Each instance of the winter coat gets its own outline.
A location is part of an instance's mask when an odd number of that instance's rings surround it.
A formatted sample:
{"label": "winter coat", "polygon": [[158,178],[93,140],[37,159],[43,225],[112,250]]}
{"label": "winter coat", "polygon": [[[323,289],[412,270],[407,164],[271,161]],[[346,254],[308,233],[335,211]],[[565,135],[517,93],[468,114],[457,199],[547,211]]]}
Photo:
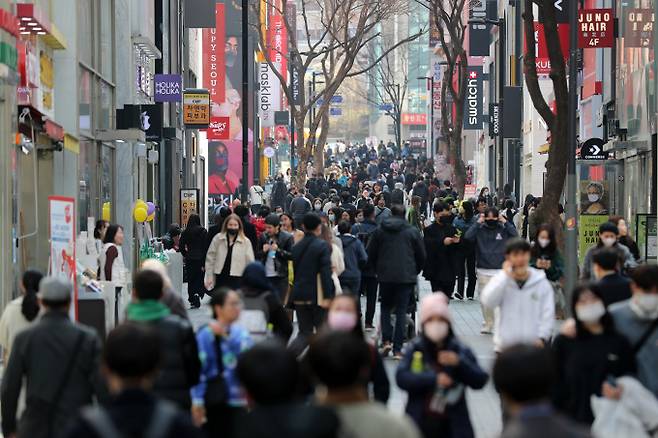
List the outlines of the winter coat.
{"label": "winter coat", "polygon": [[493,276],[482,292],[480,299],[483,306],[492,309],[496,309],[493,341],[495,351],[500,352],[506,347],[518,343],[532,343],[540,339],[546,342],[551,338],[553,331],[555,316],[554,291],[544,272],[529,266],[529,276],[521,288],[515,280],[502,270]]}
{"label": "winter coat", "polygon": [[377,224],[379,225],[387,218],[391,217],[392,213],[390,209],[386,207],[382,208],[376,205],[375,210],[375,219]]}
{"label": "winter coat", "polygon": [[289,210],[296,224],[301,222],[305,214],[311,211],[312,209],[311,203],[303,196],[297,196],[291,201]]}
{"label": "winter coat", "polygon": [[292,302],[300,302],[318,304],[318,276],[319,276],[323,294],[323,299],[329,299],[333,298],[335,289],[332,277],[331,254],[330,246],[325,241],[308,232],[300,242],[293,246],[292,251],[292,258],[295,277],[291,297]]}
{"label": "winter coat", "polygon": [[490,227],[485,223],[481,224],[477,223],[469,228],[464,237],[467,240],[475,242],[476,250],[476,259],[477,267],[483,269],[500,269],[504,261],[505,248],[506,242],[509,238],[518,236],[516,229],[508,221],[504,225],[498,222],[494,227]]}
{"label": "winter coat", "polygon": [[264,264],[266,264],[269,252],[263,252],[263,246],[272,240],[277,243],[278,248],[275,255],[274,262],[275,271],[277,277],[288,278],[288,263],[291,259],[292,255],[292,249],[294,242],[293,235],[280,229],[278,235],[270,237],[267,233],[263,233],[260,237],[257,247],[256,258]]}
{"label": "winter coat", "polygon": [[202,260],[205,258],[207,247],[207,233],[206,229],[200,226],[194,226],[184,230],[181,235],[179,246],[181,253],[186,260]]}
{"label": "winter coat", "polygon": [[[435,429],[438,423],[444,423],[450,433],[444,437],[457,438],[465,438],[474,437],[474,432],[470,421],[466,399],[466,387],[477,389],[483,388],[488,379],[488,375],[479,365],[471,350],[450,334],[442,346],[438,347],[422,335],[411,341],[404,351],[402,359],[396,373],[396,380],[399,387],[408,392],[406,411],[428,438],[427,430]],[[444,415],[434,415],[428,410],[431,399],[438,388],[437,383],[438,372],[444,372],[451,377],[455,385],[463,385],[463,392],[456,403],[446,406]],[[438,364],[436,358],[440,351],[453,351],[459,356],[459,364],[454,367],[445,367]],[[415,372],[411,369],[414,355],[417,351],[422,353],[423,367],[422,372]]]}
{"label": "winter coat", "polygon": [[375,269],[379,282],[385,282],[411,284],[415,284],[419,273],[425,264],[426,255],[420,232],[406,222],[402,217],[390,217],[382,222],[381,227],[375,230],[370,238],[367,249],[368,257]]}
{"label": "winter coat", "polygon": [[459,215],[454,218],[452,226],[461,232],[461,237],[460,241],[456,246],[457,251],[462,254],[467,255],[473,254],[475,250],[475,246],[474,242],[465,238],[465,235],[469,229],[478,224],[476,216],[472,216],[470,220],[466,220],[462,215]]}
{"label": "winter coat", "polygon": [[367,260],[367,255],[362,242],[356,237],[350,234],[341,234],[339,237],[342,243],[343,248],[344,262],[345,269],[339,276],[340,279],[359,279],[361,276],[361,268],[366,266]]}
{"label": "winter coat", "polygon": [[[228,252],[228,242],[226,232],[222,232],[214,237],[208,249],[205,265],[205,270],[206,276],[214,274],[219,275],[222,271]],[[248,238],[243,235],[238,234],[233,247],[230,270],[229,275],[239,277],[241,276],[245,268],[250,262],[254,261],[254,255],[251,243]]]}
{"label": "winter coat", "polygon": [[[542,257],[547,260],[550,260],[551,264],[550,268],[544,270],[545,273],[548,280],[554,282],[560,281],[564,274],[564,261],[560,253],[557,249],[552,253],[549,253],[539,248],[538,254],[540,258]],[[538,258],[534,254],[530,261],[530,266],[537,268],[537,262]]]}
{"label": "winter coat", "polygon": [[440,280],[449,281],[450,278],[454,279],[455,275],[455,255],[457,248],[457,244],[444,245],[444,239],[448,237],[454,237],[456,233],[455,228],[451,225],[442,225],[435,222],[424,230],[424,243],[427,256],[425,265],[423,271],[423,276],[428,280]]}
{"label": "winter coat", "polygon": [[[583,263],[583,268],[581,272],[581,279],[591,281],[595,280],[593,272],[593,267],[592,254],[598,249],[603,247],[601,242],[587,250]],[[628,248],[622,244],[617,242],[611,247],[619,250],[619,255],[623,270],[628,270],[637,267],[637,262]]]}
{"label": "winter coat", "polygon": [[[373,232],[378,228],[376,223],[370,219],[366,218],[363,222],[353,225],[351,230],[351,234],[357,237],[361,241],[363,245],[366,249]],[[362,277],[370,277],[368,278],[376,277],[376,272],[372,263],[369,259],[365,267],[361,271]]]}

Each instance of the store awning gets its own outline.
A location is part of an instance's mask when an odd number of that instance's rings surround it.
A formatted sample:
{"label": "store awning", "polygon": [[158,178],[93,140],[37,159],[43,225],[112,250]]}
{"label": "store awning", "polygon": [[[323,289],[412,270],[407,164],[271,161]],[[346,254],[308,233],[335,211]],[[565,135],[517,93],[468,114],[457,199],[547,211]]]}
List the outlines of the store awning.
{"label": "store awning", "polygon": [[21,35],[35,35],[43,38],[44,42],[54,49],[66,49],[66,42],[63,36],[42,10],[34,4],[30,3],[18,3],[16,6],[17,16],[19,20],[19,30]]}

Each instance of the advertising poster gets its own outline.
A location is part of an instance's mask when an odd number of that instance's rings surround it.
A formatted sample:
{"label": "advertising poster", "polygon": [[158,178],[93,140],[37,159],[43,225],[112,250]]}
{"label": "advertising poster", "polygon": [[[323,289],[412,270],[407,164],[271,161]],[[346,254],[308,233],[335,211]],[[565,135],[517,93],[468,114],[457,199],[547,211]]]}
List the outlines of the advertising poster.
{"label": "advertising poster", "polygon": [[[208,193],[209,197],[226,198],[235,194],[238,189],[242,175],[242,141],[210,141],[208,144]],[[253,185],[253,161],[252,150],[250,147],[249,154],[249,185]]]}
{"label": "advertising poster", "polygon": [[581,215],[609,215],[609,204],[608,181],[598,181],[586,180],[584,181],[580,181],[580,188],[579,186]]}
{"label": "advertising poster", "polygon": [[49,208],[49,238],[50,244],[49,273],[51,276],[69,279],[74,285],[71,310],[73,316],[77,321],[77,300],[76,273],[76,255],[75,232],[76,228],[75,221],[76,216],[75,207],[75,201],[73,198],[54,196],[48,196]]}
{"label": "advertising poster", "polygon": [[594,215],[580,215],[578,221],[578,240],[579,264],[582,265],[586,252],[587,254],[588,249],[596,245],[598,241],[598,230],[600,225],[608,220],[608,216]]}
{"label": "advertising poster", "polygon": [[180,224],[184,227],[186,227],[191,214],[198,214],[199,210],[199,189],[191,189],[180,189],[180,207],[181,211],[180,220]]}
{"label": "advertising poster", "polygon": [[482,129],[483,109],[483,66],[469,66],[467,69],[467,76],[466,95],[464,103],[463,130],[475,130]]}
{"label": "advertising poster", "polygon": [[647,261],[658,259],[658,246],[657,223],[656,215],[641,214],[637,214],[635,224],[636,228],[635,237],[640,253],[641,258]]}

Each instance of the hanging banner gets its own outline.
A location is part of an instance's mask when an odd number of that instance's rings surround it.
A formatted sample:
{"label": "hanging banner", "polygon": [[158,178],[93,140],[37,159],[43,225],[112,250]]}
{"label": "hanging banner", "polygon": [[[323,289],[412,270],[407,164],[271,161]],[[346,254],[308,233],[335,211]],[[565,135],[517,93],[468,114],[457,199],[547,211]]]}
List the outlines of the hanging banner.
{"label": "hanging banner", "polygon": [[[489,56],[490,40],[490,24],[485,23],[484,21],[487,17],[487,0],[469,0],[468,6],[469,10],[469,19],[468,30],[469,48],[468,52],[469,56]],[[477,23],[472,21],[481,21],[481,23]]]}
{"label": "hanging banner", "polygon": [[269,58],[277,68],[277,69],[283,78],[287,78],[287,34],[283,16],[273,8],[269,23],[269,38],[270,56]]}
{"label": "hanging banner", "polygon": [[482,129],[483,101],[483,66],[468,66],[467,71],[467,75],[466,94],[464,103],[463,130],[473,130]]}
{"label": "hanging banner", "polygon": [[280,105],[280,84],[275,74],[272,70],[267,62],[259,63],[259,71],[258,75],[259,79],[258,105],[258,114],[261,127],[271,127],[275,125],[274,119],[274,115]]}
{"label": "hanging banner", "polygon": [[[538,75],[547,75],[550,73],[551,67],[543,24],[538,22],[534,22],[535,51],[536,59],[536,67]],[[561,48],[565,61],[568,61],[569,51],[569,24],[558,24],[557,28]],[[528,41],[525,41],[524,52],[525,53],[527,46]]]}
{"label": "hanging banner", "polygon": [[589,9],[578,11],[578,48],[597,48],[612,47],[614,43],[614,22],[612,9]]}
{"label": "hanging banner", "polygon": [[624,47],[634,48],[653,47],[653,36],[654,14],[652,9],[631,8],[626,10],[624,18]]}
{"label": "hanging banner", "polygon": [[214,28],[202,30],[202,42],[204,73],[203,81],[204,87],[210,92],[211,101],[213,106],[218,106],[225,101],[225,81],[226,77],[225,68],[225,48],[226,44],[224,4],[218,2],[215,6],[215,17],[216,23]]}
{"label": "hanging banner", "polygon": [[73,283],[71,315],[76,321],[78,314],[78,297],[76,279],[76,244],[75,240],[76,226],[75,221],[76,215],[74,198],[55,196],[48,196],[49,214],[49,229],[48,234],[50,245],[49,270],[49,275],[66,279]]}

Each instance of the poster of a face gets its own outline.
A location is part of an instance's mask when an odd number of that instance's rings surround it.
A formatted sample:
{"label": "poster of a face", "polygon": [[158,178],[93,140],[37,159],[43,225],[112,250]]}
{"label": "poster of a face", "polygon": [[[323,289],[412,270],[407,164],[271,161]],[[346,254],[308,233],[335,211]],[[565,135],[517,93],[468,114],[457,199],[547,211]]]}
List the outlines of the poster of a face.
{"label": "poster of a face", "polygon": [[[229,196],[235,193],[239,186],[242,173],[242,141],[211,141],[208,145],[209,149],[208,172],[208,193],[210,197]],[[249,159],[249,185],[253,185],[253,163],[252,152],[250,148]]]}
{"label": "poster of a face", "polygon": [[607,215],[609,212],[609,204],[608,181],[596,181],[586,180],[584,181],[580,181],[580,200],[581,214],[586,215]]}

